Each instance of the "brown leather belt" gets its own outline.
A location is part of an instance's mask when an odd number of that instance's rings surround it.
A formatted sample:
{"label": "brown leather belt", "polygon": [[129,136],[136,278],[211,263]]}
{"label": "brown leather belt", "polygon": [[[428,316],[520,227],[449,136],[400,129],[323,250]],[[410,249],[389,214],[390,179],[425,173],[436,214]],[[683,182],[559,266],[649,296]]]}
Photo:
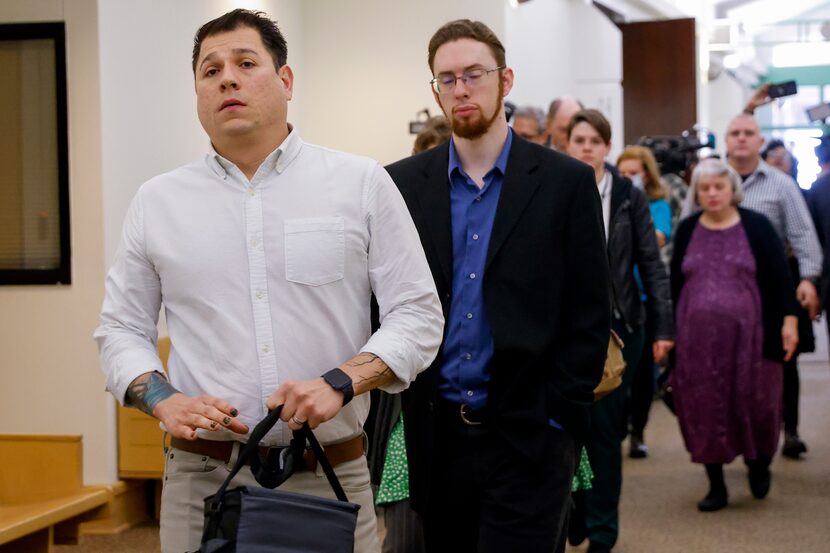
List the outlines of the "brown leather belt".
{"label": "brown leather belt", "polygon": [[[171,447],[187,452],[208,457],[228,463],[230,461],[235,441],[217,441],[198,438],[192,441],[172,437]],[[362,434],[345,442],[323,446],[324,452],[333,467],[345,462],[352,461],[364,455],[364,437]],[[303,456],[304,464],[298,470],[315,471],[317,466],[317,458],[311,449],[306,449]],[[279,447],[271,448],[259,446],[259,451],[262,457],[273,449],[283,449]]]}

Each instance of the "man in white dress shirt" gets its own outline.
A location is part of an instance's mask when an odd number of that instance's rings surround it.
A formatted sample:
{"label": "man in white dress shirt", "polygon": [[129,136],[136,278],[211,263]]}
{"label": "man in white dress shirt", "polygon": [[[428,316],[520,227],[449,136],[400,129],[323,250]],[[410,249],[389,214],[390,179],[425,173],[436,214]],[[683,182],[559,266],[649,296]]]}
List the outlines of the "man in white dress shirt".
{"label": "man in white dress shirt", "polygon": [[[407,208],[387,173],[374,161],[304,143],[287,120],[287,103],[292,98],[293,72],[286,63],[287,47],[275,23],[259,12],[235,10],[200,27],[194,44],[193,65],[199,118],[213,146],[203,159],[152,179],[140,188],[127,213],[119,251],[108,275],[100,325],[95,334],[109,391],[121,402],[158,417],[173,440],[167,454],[161,512],[161,540],[164,553],[198,549],[203,519],[203,497],[214,493],[228,472],[219,469],[234,460],[251,427],[272,408],[283,404],[282,421],[266,437],[262,446],[287,446],[292,432],[307,421],[324,445],[350,500],[360,504],[355,551],[380,551],[361,431],[370,405],[366,391],[378,387],[390,392],[402,391],[435,358],[442,337],[443,319],[433,279]],[[306,457],[306,470],[291,477],[280,488],[334,497],[315,459]],[[172,344],[167,381],[156,353],[156,322],[163,301]],[[370,328],[370,294],[377,297],[382,327],[372,335]],[[243,469],[231,485],[256,485],[250,472]]]}

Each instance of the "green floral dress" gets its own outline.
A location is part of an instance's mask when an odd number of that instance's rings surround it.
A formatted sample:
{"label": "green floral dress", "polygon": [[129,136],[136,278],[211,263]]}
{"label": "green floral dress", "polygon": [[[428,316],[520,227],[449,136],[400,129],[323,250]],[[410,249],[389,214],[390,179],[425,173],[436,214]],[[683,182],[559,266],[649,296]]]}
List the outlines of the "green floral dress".
{"label": "green floral dress", "polygon": [[[409,499],[408,461],[406,454],[403,415],[401,414],[389,437],[381,478],[376,500],[376,504],[381,505]],[[585,448],[583,447],[579,464],[576,470],[572,489],[575,491],[591,489],[591,483],[593,475]]]}
{"label": "green floral dress", "polygon": [[586,450],[583,446],[579,463],[576,470],[572,490],[574,491],[587,490],[592,488],[593,474]]}
{"label": "green floral dress", "polygon": [[403,419],[402,413],[390,434],[381,476],[381,480],[376,500],[376,504],[380,505],[409,499],[408,462],[406,452]]}

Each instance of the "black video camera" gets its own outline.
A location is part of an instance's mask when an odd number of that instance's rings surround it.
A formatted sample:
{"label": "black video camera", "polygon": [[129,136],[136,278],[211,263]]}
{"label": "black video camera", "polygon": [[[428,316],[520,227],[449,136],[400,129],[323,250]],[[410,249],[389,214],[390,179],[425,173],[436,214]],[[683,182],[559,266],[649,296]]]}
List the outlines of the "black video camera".
{"label": "black video camera", "polygon": [[649,148],[655,157],[660,167],[661,175],[665,175],[671,173],[683,176],[697,157],[697,151],[705,147],[714,148],[714,136],[709,132],[707,142],[702,142],[695,131],[687,130],[677,136],[642,136],[636,144]]}

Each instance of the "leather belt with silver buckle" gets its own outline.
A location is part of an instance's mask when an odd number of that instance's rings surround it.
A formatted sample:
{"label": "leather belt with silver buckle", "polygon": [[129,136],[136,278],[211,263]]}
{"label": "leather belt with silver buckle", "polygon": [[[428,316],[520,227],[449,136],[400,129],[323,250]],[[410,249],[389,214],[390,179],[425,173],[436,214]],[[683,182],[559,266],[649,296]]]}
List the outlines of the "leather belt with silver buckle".
{"label": "leather belt with silver buckle", "polygon": [[[188,452],[213,458],[228,463],[231,457],[234,441],[215,441],[198,438],[194,441],[175,438],[171,438],[171,447]],[[333,467],[358,458],[366,452],[364,437],[364,433],[344,442],[323,446],[326,456]],[[304,455],[304,464],[298,470],[307,470],[312,471],[316,470],[317,462],[316,457],[311,449],[306,449]],[[281,447],[272,448],[260,446],[260,456],[266,456],[273,450],[280,451]]]}

